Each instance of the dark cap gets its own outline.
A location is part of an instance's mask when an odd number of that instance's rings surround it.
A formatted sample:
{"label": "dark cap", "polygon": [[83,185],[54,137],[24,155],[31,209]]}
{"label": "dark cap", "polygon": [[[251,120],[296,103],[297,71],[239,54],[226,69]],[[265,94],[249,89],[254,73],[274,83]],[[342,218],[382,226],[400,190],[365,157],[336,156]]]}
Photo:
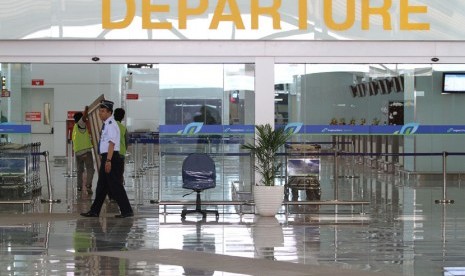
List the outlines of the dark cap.
{"label": "dark cap", "polygon": [[111,111],[113,111],[113,108],[114,102],[107,100],[102,100],[100,103],[100,108],[106,108]]}

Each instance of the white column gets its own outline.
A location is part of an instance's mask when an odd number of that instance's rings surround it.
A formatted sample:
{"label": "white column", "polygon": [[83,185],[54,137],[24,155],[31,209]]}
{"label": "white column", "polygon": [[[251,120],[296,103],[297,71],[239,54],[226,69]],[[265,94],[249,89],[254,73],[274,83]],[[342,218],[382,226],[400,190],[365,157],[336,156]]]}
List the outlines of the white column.
{"label": "white column", "polygon": [[[257,57],[255,60],[255,125],[264,124],[270,123],[274,128],[274,58],[264,57]],[[255,171],[255,183],[260,183],[261,177],[259,173]]]}
{"label": "white column", "polygon": [[257,57],[255,61],[255,125],[268,123],[274,126],[274,58],[270,57]]}

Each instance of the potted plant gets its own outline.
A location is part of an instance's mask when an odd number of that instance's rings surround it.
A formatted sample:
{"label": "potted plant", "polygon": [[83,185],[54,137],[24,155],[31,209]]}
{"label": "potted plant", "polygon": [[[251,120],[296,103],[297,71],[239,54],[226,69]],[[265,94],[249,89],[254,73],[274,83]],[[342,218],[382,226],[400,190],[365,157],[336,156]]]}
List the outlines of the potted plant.
{"label": "potted plant", "polygon": [[270,124],[256,125],[256,138],[254,139],[254,143],[249,143],[242,145],[242,148],[251,151],[255,158],[254,170],[259,174],[260,178],[259,182],[254,185],[254,198],[256,213],[263,216],[275,216],[282,203],[284,196],[284,186],[275,186],[275,179],[276,173],[282,165],[281,163],[277,162],[277,153],[282,146],[284,146],[287,140],[291,134],[287,132],[282,128],[274,129]]}

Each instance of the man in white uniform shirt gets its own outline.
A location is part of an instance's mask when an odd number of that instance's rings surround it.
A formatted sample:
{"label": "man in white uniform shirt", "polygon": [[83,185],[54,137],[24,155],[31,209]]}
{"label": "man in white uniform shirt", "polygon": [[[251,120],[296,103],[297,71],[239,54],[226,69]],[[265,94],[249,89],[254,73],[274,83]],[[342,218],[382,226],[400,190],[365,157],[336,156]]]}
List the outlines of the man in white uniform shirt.
{"label": "man in white uniform shirt", "polygon": [[99,144],[99,153],[101,157],[101,162],[96,191],[96,196],[89,212],[81,213],[81,216],[88,217],[98,217],[103,204],[107,195],[110,193],[112,198],[115,199],[119,207],[121,214],[114,216],[118,218],[133,217],[133,212],[124,187],[121,183],[120,174],[123,164],[119,153],[120,143],[120,131],[118,126],[112,115],[113,111],[113,102],[105,100],[103,100],[100,105],[99,110],[99,117],[104,122]]}

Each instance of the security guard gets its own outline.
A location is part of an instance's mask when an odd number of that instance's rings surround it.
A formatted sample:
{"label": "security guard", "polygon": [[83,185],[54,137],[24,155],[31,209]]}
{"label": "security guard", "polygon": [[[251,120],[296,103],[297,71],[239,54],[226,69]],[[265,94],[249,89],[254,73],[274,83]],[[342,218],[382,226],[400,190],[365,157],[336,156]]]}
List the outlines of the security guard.
{"label": "security guard", "polygon": [[109,192],[116,201],[119,207],[121,214],[114,216],[118,218],[133,217],[133,212],[125,190],[120,180],[122,163],[119,152],[120,146],[120,132],[117,124],[112,115],[113,111],[113,102],[104,100],[100,103],[99,110],[99,117],[104,123],[102,127],[102,131],[99,144],[99,153],[101,157],[101,163],[96,191],[96,196],[89,212],[81,213],[81,216],[88,217],[98,217],[105,199]]}
{"label": "security guard", "polygon": [[75,122],[72,134],[73,148],[76,157],[77,173],[77,190],[82,191],[84,167],[86,171],[86,188],[88,194],[92,194],[92,186],[93,176],[95,171],[94,167],[92,151],[93,146],[91,140],[90,134],[87,128],[86,124],[87,118],[88,109],[87,105],[84,114],[80,112],[75,113],[73,117]]}

